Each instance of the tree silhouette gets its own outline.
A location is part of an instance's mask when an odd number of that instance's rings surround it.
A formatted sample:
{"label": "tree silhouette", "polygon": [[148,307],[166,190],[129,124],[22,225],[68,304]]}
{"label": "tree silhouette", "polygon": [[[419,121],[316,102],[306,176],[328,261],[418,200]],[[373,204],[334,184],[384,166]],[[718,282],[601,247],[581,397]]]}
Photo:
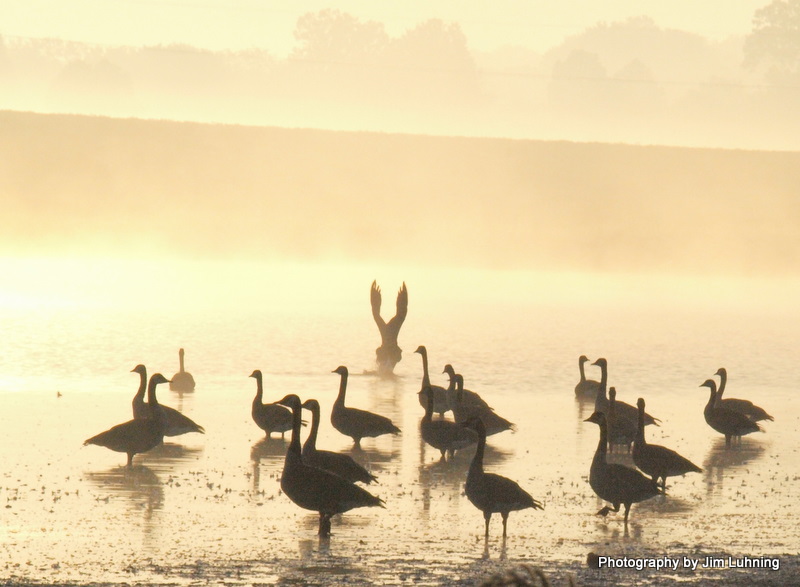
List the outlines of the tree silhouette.
{"label": "tree silhouette", "polygon": [[299,18],[293,35],[301,45],[292,52],[292,58],[334,64],[359,64],[380,62],[388,42],[388,37],[382,24],[374,21],[362,22],[353,16],[335,9],[326,9],[316,13],[307,13]]}
{"label": "tree silhouette", "polygon": [[753,18],[753,31],[746,39],[744,47],[745,65],[752,68],[766,66],[768,78],[780,83],[795,83],[800,80],[800,0],[776,0],[768,5],[756,11]]}

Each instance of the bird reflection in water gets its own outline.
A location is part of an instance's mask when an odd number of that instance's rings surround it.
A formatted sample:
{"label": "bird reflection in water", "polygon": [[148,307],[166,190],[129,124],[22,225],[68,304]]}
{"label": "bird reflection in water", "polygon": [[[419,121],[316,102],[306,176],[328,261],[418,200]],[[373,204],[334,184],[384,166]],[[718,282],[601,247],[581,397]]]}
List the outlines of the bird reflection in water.
{"label": "bird reflection in water", "polygon": [[[725,474],[737,469],[762,457],[764,453],[764,446],[757,442],[750,442],[735,446],[732,450],[726,443],[725,437],[717,437],[713,441],[703,462],[703,478],[706,485],[706,492],[709,496],[720,493],[724,486]],[[736,483],[742,483],[738,479]]]}
{"label": "bird reflection in water", "polygon": [[[504,534],[501,539],[500,550],[498,554],[498,560],[503,561],[507,560],[507,538]],[[489,547],[489,543],[490,539],[488,536],[484,536],[484,549],[482,555],[482,560],[490,560],[491,558]]]}
{"label": "bird reflection in water", "polygon": [[282,467],[288,445],[288,441],[280,437],[266,437],[253,444],[250,455],[253,468],[253,489],[256,493],[260,491],[260,482],[261,464],[262,460],[276,473],[278,477]]}
{"label": "bird reflection in water", "polygon": [[146,463],[160,472],[173,470],[171,466],[182,463],[197,460],[204,450],[203,447],[192,447],[180,444],[169,442],[164,442],[145,454],[141,458],[141,462]]}
{"label": "bird reflection in water", "polygon": [[[116,467],[106,471],[85,473],[85,478],[102,491],[124,498],[130,506],[129,511],[131,516],[136,512],[142,512],[144,533],[146,539],[151,538],[158,523],[158,519],[155,514],[163,508],[164,500],[164,493],[162,484],[157,474],[149,467],[142,465],[138,465],[131,468],[125,467]],[[100,495],[97,499],[107,499],[110,495]]]}

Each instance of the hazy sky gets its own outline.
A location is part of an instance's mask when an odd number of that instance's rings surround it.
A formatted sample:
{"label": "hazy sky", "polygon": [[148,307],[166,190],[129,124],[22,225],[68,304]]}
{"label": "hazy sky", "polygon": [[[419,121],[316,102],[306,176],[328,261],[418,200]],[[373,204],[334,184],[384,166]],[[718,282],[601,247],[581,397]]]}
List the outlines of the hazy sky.
{"label": "hazy sky", "polygon": [[385,24],[389,34],[395,36],[427,19],[438,18],[461,23],[473,50],[486,51],[505,45],[520,45],[542,51],[560,43],[562,39],[601,22],[612,22],[647,14],[661,27],[682,29],[715,39],[750,33],[753,11],[771,2],[767,0],[671,0],[578,0],[556,1],[526,0],[407,0],[403,2],[383,2],[372,0],[342,0],[336,3],[312,0],[4,0],[0,4],[0,35],[11,37],[49,37],[111,45],[146,45],[180,43],[216,50],[261,47],[280,57],[285,56],[295,43],[292,35],[298,15],[333,7],[364,20],[376,20]]}

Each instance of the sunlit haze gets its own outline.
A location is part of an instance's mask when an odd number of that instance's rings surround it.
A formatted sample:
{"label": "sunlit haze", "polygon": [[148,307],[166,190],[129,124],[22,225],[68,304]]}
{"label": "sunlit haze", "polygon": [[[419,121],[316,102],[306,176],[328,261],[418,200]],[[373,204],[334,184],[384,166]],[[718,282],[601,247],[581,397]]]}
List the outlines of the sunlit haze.
{"label": "sunlit haze", "polygon": [[[546,573],[530,584],[636,587],[643,585],[754,587],[800,584],[800,526],[797,522],[797,349],[800,307],[800,0],[587,0],[279,1],[257,0],[0,0],[0,418],[1,442],[0,583],[18,585],[412,585],[469,587],[491,577]],[[682,568],[596,569],[591,561],[609,555],[638,562],[691,561]],[[318,467],[313,455],[364,470],[356,485]],[[764,564],[689,568],[692,561],[724,560]]]}
{"label": "sunlit haze", "polygon": [[0,7],[1,34],[9,36],[46,37],[112,45],[150,45],[180,43],[213,50],[260,48],[285,57],[295,43],[292,35],[297,19],[303,14],[333,7],[362,19],[383,22],[391,34],[397,35],[428,19],[436,18],[459,23],[467,35],[471,49],[486,51],[516,45],[541,52],[558,44],[567,37],[602,22],[620,21],[648,14],[661,26],[699,34],[717,40],[750,32],[753,12],[765,4],[764,0],[691,2],[686,0],[666,3],[651,0],[635,2],[624,0],[598,2],[590,0],[561,2],[506,0],[491,2],[450,0],[438,2],[415,1],[399,3],[384,3],[361,0],[348,0],[340,2],[304,1],[259,2],[254,0],[213,0],[170,2],[146,0],[121,0],[113,3],[100,0],[76,0],[67,4],[58,0],[11,0]]}

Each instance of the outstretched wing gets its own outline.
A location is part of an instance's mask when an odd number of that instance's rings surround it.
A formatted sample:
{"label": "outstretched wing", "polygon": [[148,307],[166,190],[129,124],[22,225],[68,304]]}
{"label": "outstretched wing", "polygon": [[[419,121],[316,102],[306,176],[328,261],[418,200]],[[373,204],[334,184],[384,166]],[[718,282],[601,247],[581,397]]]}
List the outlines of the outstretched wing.
{"label": "outstretched wing", "polygon": [[389,321],[389,325],[395,333],[399,333],[400,328],[406,317],[408,306],[408,291],[404,282],[398,292],[396,304],[396,315]]}
{"label": "outstretched wing", "polygon": [[381,302],[382,301],[381,296],[380,288],[374,280],[371,286],[370,298],[373,317],[380,331],[383,332],[383,329],[387,326],[380,314]]}

